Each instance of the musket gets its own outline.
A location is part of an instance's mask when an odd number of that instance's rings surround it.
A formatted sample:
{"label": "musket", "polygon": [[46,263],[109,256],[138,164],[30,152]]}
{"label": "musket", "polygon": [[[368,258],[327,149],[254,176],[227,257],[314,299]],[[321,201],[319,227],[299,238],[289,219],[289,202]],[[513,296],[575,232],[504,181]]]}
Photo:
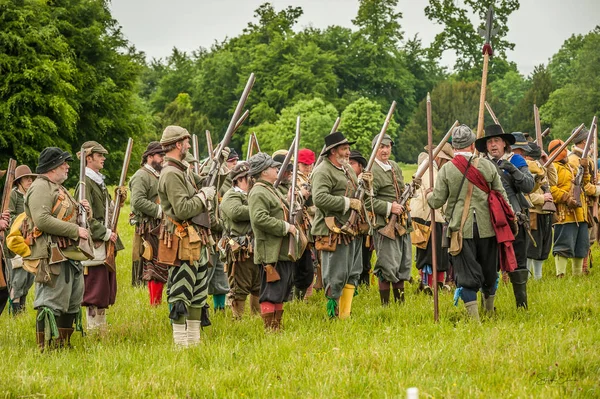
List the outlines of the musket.
{"label": "musket", "polygon": [[[376,157],[376,155],[391,120],[396,107],[396,103],[394,100],[391,105],[374,147],[373,146],[372,152],[367,165],[363,172],[370,172]],[[347,234],[356,235],[358,231],[357,226],[359,212],[353,209],[352,209],[348,220],[341,228],[342,232]],[[353,198],[360,200],[362,202],[365,192],[365,185],[363,180],[359,179],[356,191]]]}
{"label": "musket", "polygon": [[550,128],[547,128],[542,132],[541,137],[543,138],[547,136],[548,136],[548,135],[550,132]]}
{"label": "musket", "polygon": [[[430,227],[431,231],[430,235],[432,256],[432,279],[434,303],[434,321],[437,322],[439,317],[438,312],[438,308],[437,269],[437,239],[436,218],[435,209],[430,207],[431,217]],[[430,184],[429,187],[433,188],[434,186],[433,164],[434,160],[433,145],[432,118],[430,93],[427,93],[427,126],[428,132],[429,180]],[[444,142],[439,143],[443,146]]]}
{"label": "musket", "polygon": [[[233,114],[224,137],[216,149],[212,153],[206,161],[203,166],[208,162],[212,160],[207,178],[206,177],[204,186],[209,186],[216,187],[219,169],[220,169],[222,161],[225,162],[227,160],[221,160],[221,154],[223,150],[229,143],[232,137],[235,132],[247,117],[247,113],[242,114],[242,110],[246,102],[255,81],[255,77],[254,73],[251,73]],[[193,217],[193,222],[207,229],[210,229],[211,222],[207,211]]]}
{"label": "musket", "polygon": [[[582,206],[580,198],[581,198],[581,194],[583,181],[583,177],[585,172],[584,167],[580,165],[578,168],[578,171],[575,177],[573,196],[576,202],[577,206]],[[587,137],[586,142],[581,159],[588,159],[589,152],[591,148],[593,141],[593,136],[595,133],[595,126],[597,119],[595,115]]]}
{"label": "musket", "polygon": [[[543,142],[543,134],[541,130],[541,123],[540,119],[539,110],[535,103],[533,106],[534,120],[536,135],[536,144],[540,147],[541,151],[544,151]],[[549,212],[556,212],[556,207],[552,199],[548,200],[545,200],[543,205],[542,210]],[[548,182],[546,182],[540,186],[544,194],[550,193],[550,190]]]}
{"label": "musket", "polygon": [[[118,223],[121,208],[123,205],[126,198],[126,190],[125,186],[133,145],[133,139],[129,137],[123,163],[122,169],[119,181],[119,185],[115,188],[113,204],[114,204],[112,217],[107,227],[109,229],[114,233],[117,233]],[[115,243],[110,240],[106,242],[106,258],[104,263],[110,270],[114,272],[116,271],[115,251]]]}
{"label": "musket", "polygon": [[[416,188],[414,181],[421,178],[429,168],[429,162],[422,162],[418,167],[411,183],[406,183],[404,189],[397,202],[402,206],[406,208],[406,204],[414,195]],[[396,230],[395,228],[397,220],[397,215],[392,214],[389,219],[388,223],[383,227],[378,230],[379,233],[390,239],[396,239]],[[456,121],[455,122],[450,129],[440,141],[433,151],[433,160],[437,157],[453,132],[458,126],[460,122]]]}
{"label": "musket", "polygon": [[[592,146],[593,156],[593,165],[591,169],[593,172],[591,176],[591,181],[593,185],[598,185],[597,175],[598,171],[598,154],[597,141],[598,137],[597,132],[597,124],[595,127],[595,131],[593,135],[593,142]],[[595,222],[598,223],[599,219],[598,211],[599,199],[597,196],[592,196],[592,216]],[[597,238],[599,233],[598,231],[600,229],[596,229],[596,242],[598,242]]]}
{"label": "musket", "polygon": [[293,140],[281,166],[280,167],[277,178],[273,185],[276,190],[280,184],[288,166],[292,156],[296,151],[296,138],[295,136]]}
{"label": "musket", "polygon": [[[192,134],[192,152],[193,156],[196,160],[193,167],[195,173],[199,175],[199,163],[198,159],[199,155],[198,138],[196,134]],[[210,132],[207,130],[206,132],[208,136],[210,136]]]}
{"label": "musket", "polygon": [[[315,163],[313,170],[323,161],[325,157],[321,155],[325,149],[327,145],[324,145]],[[337,131],[339,127],[341,121],[341,117],[337,117],[336,121],[335,121],[330,133],[331,134]]]}
{"label": "musket", "polygon": [[571,142],[574,138],[574,137],[586,126],[582,123],[557,150],[553,151],[552,154],[549,155],[549,159],[543,165],[545,168],[549,166],[554,160]]}
{"label": "musket", "polygon": [[211,134],[209,130],[206,130],[205,133],[206,142],[207,144],[208,158],[210,158],[213,156],[213,152],[214,148],[213,147],[212,138]]}
{"label": "musket", "polygon": [[[86,200],[86,184],[85,180],[86,172],[86,150],[82,147],[80,151],[80,159],[79,188],[77,201],[79,206],[77,220],[78,226],[87,230],[90,237],[88,219],[88,213],[86,209],[82,204],[82,201]],[[80,251],[90,260],[94,258],[94,252],[89,240],[80,237],[77,246]]]}
{"label": "musket", "polygon": [[[17,165],[17,161],[11,158],[9,160],[8,167],[6,173],[2,199],[1,208],[0,212],[3,213],[7,211],[9,206],[10,201],[11,191],[13,186],[15,175],[15,170]],[[6,260],[1,259],[5,257],[4,250],[0,250],[0,290],[7,287],[7,282],[6,277],[4,274],[4,269],[1,265],[5,264]],[[3,230],[0,234],[0,239],[5,242],[4,238],[5,234]]]}
{"label": "musket", "polygon": [[[296,145],[294,145],[294,156],[291,186],[289,214],[289,218],[288,223],[295,226],[298,230],[300,228],[296,222],[298,208],[296,202],[296,187],[298,171],[298,149],[299,145],[296,144],[300,142],[300,116],[297,116],[296,127],[296,132],[294,141]],[[297,261],[297,244],[296,246],[297,236],[290,234],[288,252],[288,258],[293,261]]]}
{"label": "musket", "polygon": [[504,131],[499,121],[491,107],[487,101],[485,101],[485,106],[487,110],[495,124],[499,125],[501,128],[503,132],[505,132]]}
{"label": "musket", "polygon": [[255,132],[251,133],[249,137],[249,141],[247,151],[247,155],[246,160],[247,160],[253,155],[256,149],[256,153],[260,152],[260,147],[255,133],[253,133]]}
{"label": "musket", "polygon": [[479,109],[477,131],[477,138],[483,137],[484,121],[484,106],[486,95],[487,81],[489,57],[493,55],[493,51],[491,43],[492,37],[497,33],[497,29],[493,27],[494,11],[493,6],[490,5],[486,19],[486,25],[485,29],[479,31],[480,35],[484,37],[485,41],[483,48],[483,67],[481,84]]}

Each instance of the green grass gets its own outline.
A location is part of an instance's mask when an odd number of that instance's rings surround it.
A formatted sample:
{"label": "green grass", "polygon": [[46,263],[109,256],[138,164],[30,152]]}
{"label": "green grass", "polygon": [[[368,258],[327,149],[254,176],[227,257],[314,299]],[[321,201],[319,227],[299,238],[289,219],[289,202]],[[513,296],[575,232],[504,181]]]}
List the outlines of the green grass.
{"label": "green grass", "polygon": [[[454,307],[451,294],[440,295],[440,323],[433,322],[431,297],[414,293],[416,286],[408,286],[406,305],[381,308],[377,289],[362,289],[354,301],[352,318],[345,321],[325,319],[325,298],[319,292],[306,303],[285,304],[285,331],[276,335],[264,335],[261,318],[248,316],[240,322],[232,322],[230,312],[212,316],[213,325],[203,331],[201,345],[187,350],[173,349],[167,306],[149,307],[147,290],[130,287],[130,256],[128,248],[117,256],[119,288],[116,305],[108,312],[109,333],[106,337],[73,335],[74,349],[41,354],[35,349],[33,297],[28,297],[28,312],[21,317],[0,316],[0,338],[2,397],[143,397],[162,398],[197,397],[266,398],[293,397],[310,398],[405,397],[407,387],[418,387],[422,397],[543,397],[600,397],[600,352],[597,346],[600,336],[600,308],[597,291],[600,281],[599,265],[587,277],[570,277],[560,280],[553,278],[553,263],[550,259],[545,266],[543,280],[528,283],[530,311],[516,311],[511,285],[500,284],[497,296],[497,316],[477,324],[467,321],[463,306]],[[122,214],[120,231],[125,243],[130,242],[133,231]],[[595,258],[600,262],[600,253],[594,245]],[[405,179],[413,173],[404,168]]]}

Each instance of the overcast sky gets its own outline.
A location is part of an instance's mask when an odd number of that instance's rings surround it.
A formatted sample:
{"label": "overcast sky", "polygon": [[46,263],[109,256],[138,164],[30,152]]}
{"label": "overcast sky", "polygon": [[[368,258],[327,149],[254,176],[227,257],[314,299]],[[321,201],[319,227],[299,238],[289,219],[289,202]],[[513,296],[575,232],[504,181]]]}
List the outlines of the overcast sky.
{"label": "overcast sky", "polygon": [[[114,18],[118,20],[127,39],[135,45],[137,49],[145,52],[148,58],[163,58],[169,55],[173,47],[186,51],[191,51],[201,46],[208,48],[216,41],[239,35],[250,21],[254,21],[253,12],[265,0],[112,0],[111,7]],[[572,34],[587,33],[600,23],[600,0],[520,0],[521,8],[510,16],[508,40],[515,42],[515,50],[508,53],[509,60],[516,62],[521,73],[527,75],[540,63],[546,64],[548,60]],[[304,15],[300,18],[297,28],[312,26],[323,29],[333,24],[353,28],[351,21],[356,15],[359,1],[351,0],[270,0],[278,11],[290,5],[303,7]],[[428,21],[423,11],[429,0],[400,0],[398,8],[403,14],[401,24],[407,38],[418,34],[426,46],[442,28]],[[451,67],[454,61],[452,54],[444,54],[442,63]]]}

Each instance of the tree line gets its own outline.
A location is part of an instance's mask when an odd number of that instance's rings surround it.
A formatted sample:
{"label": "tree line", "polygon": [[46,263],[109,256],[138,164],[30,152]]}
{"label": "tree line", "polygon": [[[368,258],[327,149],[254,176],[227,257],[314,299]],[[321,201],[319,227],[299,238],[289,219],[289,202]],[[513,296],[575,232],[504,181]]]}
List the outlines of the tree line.
{"label": "tree line", "polygon": [[[249,133],[256,132],[262,150],[269,152],[290,146],[294,132],[295,116],[302,116],[302,146],[318,151],[338,115],[342,119],[340,130],[356,141],[359,149],[369,154],[371,138],[379,131],[392,100],[398,101],[397,110],[388,131],[401,145],[394,147],[393,157],[398,161],[414,163],[426,142],[425,96],[431,91],[434,135],[439,140],[456,119],[470,126],[476,126],[480,87],[483,39],[476,32],[483,26],[488,6],[494,1],[498,29],[488,77],[488,99],[506,131],[533,132],[533,102],[540,108],[543,127],[551,127],[551,137],[565,137],[573,127],[587,120],[600,109],[600,26],[585,35],[572,35],[545,65],[538,65],[529,76],[523,76],[505,54],[515,46],[506,39],[511,13],[519,8],[519,0],[466,0],[461,3],[431,0],[424,11],[427,17],[445,28],[427,48],[418,37],[404,37],[401,13],[397,11],[398,0],[358,0],[359,8],[351,29],[333,25],[325,29],[296,27],[303,9],[291,6],[277,11],[270,3],[261,4],[241,34],[189,53],[174,48],[169,58],[149,60],[124,38],[117,21],[111,16],[107,0],[0,0],[0,165],[11,156],[34,167],[39,151],[46,146],[60,146],[75,153],[83,140],[99,140],[113,155],[107,159],[106,173],[116,180],[127,137],[136,140],[135,155],[139,155],[149,140],[157,139],[165,126],[176,123],[203,137],[207,129],[216,143],[224,132],[249,74],[253,71],[258,78],[246,105],[251,115],[234,138],[232,147],[244,152]],[[443,51],[454,51],[458,58],[451,72],[438,62]],[[479,15],[480,25],[472,25],[471,14]],[[206,146],[201,138],[200,151],[206,154]]]}

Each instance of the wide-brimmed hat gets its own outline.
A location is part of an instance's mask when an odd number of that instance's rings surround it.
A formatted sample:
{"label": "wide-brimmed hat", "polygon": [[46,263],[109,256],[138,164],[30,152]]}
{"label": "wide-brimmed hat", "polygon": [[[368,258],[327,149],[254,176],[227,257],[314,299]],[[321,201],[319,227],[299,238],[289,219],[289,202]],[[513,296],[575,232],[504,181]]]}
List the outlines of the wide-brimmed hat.
{"label": "wide-brimmed hat", "polygon": [[529,148],[530,149],[526,150],[526,155],[534,159],[535,160],[537,160],[541,158],[541,148],[534,142],[529,142]]}
{"label": "wide-brimmed hat", "polygon": [[232,181],[236,181],[236,180],[246,176],[249,174],[250,170],[250,166],[249,162],[245,161],[241,161],[236,164],[230,172],[229,175]]}
{"label": "wide-brimmed hat", "polygon": [[[391,138],[387,133],[384,133],[383,139],[382,140],[380,144],[393,146],[394,145],[394,141]],[[381,134],[377,134],[372,140],[371,147],[372,148],[375,146],[380,135]]]}
{"label": "wide-brimmed hat", "polygon": [[69,162],[73,161],[71,154],[57,147],[46,147],[40,154],[38,160],[38,164],[36,168],[36,173],[41,174],[46,173],[60,166],[65,162]]}
{"label": "wide-brimmed hat", "polygon": [[[442,147],[441,151],[438,153],[438,157],[444,159],[448,160],[452,160],[454,157],[454,152],[452,148],[451,144],[446,142]],[[429,147],[428,145],[423,148],[427,151],[429,151]]]}
{"label": "wide-brimmed hat", "polygon": [[228,156],[227,161],[239,160],[239,156],[237,152],[236,152],[234,148],[231,148]]}
{"label": "wide-brimmed hat", "polygon": [[158,141],[153,141],[148,144],[148,145],[145,151],[141,157],[145,159],[149,156],[157,154],[165,154],[165,151],[162,146]]}
{"label": "wide-brimmed hat", "polygon": [[530,145],[529,147],[530,142],[528,142],[525,136],[522,132],[512,132],[511,134],[515,139],[515,140],[514,144],[511,144],[511,148],[514,149],[521,149],[525,151],[529,151],[530,147]]}
{"label": "wide-brimmed hat", "polygon": [[28,165],[19,165],[19,166],[15,168],[15,175],[13,185],[16,185],[18,182],[18,180],[24,177],[31,177],[34,179],[38,176],[32,172]]}
{"label": "wide-brimmed hat", "polygon": [[350,160],[354,160],[361,164],[363,168],[366,168],[367,164],[367,160],[363,157],[359,150],[351,150],[349,158]]}
{"label": "wide-brimmed hat", "polygon": [[501,126],[496,124],[485,127],[485,135],[475,141],[475,145],[477,150],[482,153],[487,153],[487,140],[494,137],[499,137],[501,138],[510,145],[514,144],[516,140],[512,134],[504,133]]}
{"label": "wide-brimmed hat", "polygon": [[[589,134],[589,130],[584,127],[584,128],[580,130],[578,134],[572,139],[573,144],[578,144],[584,141],[586,141]],[[572,130],[571,134],[576,133],[574,132],[578,129],[576,128]]]}
{"label": "wide-brimmed hat", "polygon": [[[272,155],[272,159],[276,162],[280,163],[282,165],[288,153],[288,150],[276,150]],[[290,159],[286,168],[286,170],[291,171],[293,168],[293,155]]]}
{"label": "wide-brimmed hat", "polygon": [[[560,146],[564,144],[565,143],[561,140],[557,139],[551,141],[548,147],[549,155],[549,157],[552,157],[555,151],[557,151]],[[561,152],[555,159],[555,161],[560,161],[566,159],[568,155],[568,150],[567,152],[566,146]]]}
{"label": "wide-brimmed hat", "polygon": [[263,171],[270,167],[277,167],[281,166],[281,163],[275,161],[267,154],[263,152],[259,152],[251,157],[248,161],[250,168],[249,173],[251,176],[255,176],[259,174]]}
{"label": "wide-brimmed hat", "polygon": [[336,147],[341,145],[346,144],[352,145],[356,143],[356,141],[348,141],[342,132],[335,132],[325,136],[324,142],[325,140],[325,148],[320,155],[323,156],[327,154],[330,150]]}

